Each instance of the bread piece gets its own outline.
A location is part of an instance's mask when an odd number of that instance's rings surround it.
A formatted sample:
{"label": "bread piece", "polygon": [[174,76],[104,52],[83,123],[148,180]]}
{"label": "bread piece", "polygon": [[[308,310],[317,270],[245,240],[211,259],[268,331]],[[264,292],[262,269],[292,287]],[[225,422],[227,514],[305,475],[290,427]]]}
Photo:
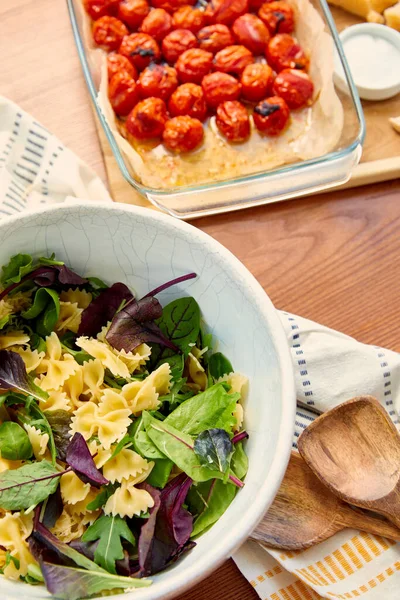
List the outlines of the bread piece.
{"label": "bread piece", "polygon": [[386,9],[384,12],[384,16],[386,20],[386,25],[400,32],[400,1],[392,7]]}
{"label": "bread piece", "polygon": [[399,117],[391,118],[389,118],[389,121],[396,132],[400,133],[400,115]]}
{"label": "bread piece", "polygon": [[[330,4],[340,7],[367,20],[370,13],[378,13],[382,14],[385,9],[387,9],[396,3],[396,0],[329,0]],[[375,19],[374,14],[370,18]]]}
{"label": "bread piece", "polygon": [[385,23],[385,19],[384,19],[383,15],[373,10],[372,10],[368,13],[367,17],[367,21],[372,23],[383,24]]}

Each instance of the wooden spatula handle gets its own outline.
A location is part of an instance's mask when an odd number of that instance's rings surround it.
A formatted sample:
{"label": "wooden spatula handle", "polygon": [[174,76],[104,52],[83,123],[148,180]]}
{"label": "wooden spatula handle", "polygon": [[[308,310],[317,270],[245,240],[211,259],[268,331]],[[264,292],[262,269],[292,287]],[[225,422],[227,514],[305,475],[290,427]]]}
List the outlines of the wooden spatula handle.
{"label": "wooden spatula handle", "polygon": [[347,505],[343,505],[335,521],[339,523],[345,527],[358,529],[375,535],[379,535],[396,541],[400,541],[400,529],[390,522],[385,520],[381,517],[366,513],[356,508],[353,508]]}

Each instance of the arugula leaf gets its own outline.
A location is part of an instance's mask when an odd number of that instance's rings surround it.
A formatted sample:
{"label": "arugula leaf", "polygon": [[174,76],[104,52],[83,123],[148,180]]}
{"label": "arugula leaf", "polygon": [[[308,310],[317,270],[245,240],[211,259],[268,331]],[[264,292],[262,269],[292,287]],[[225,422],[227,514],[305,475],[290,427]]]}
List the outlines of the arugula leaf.
{"label": "arugula leaf", "polygon": [[99,487],[102,485],[107,485],[109,482],[96,467],[85,440],[83,436],[77,431],[72,438],[67,448],[65,461],[72,469],[75,473],[84,483],[88,483],[95,487]]}
{"label": "arugula leaf", "polygon": [[231,463],[231,467],[237,477],[242,480],[245,476],[247,472],[248,468],[248,458],[244,450],[242,441],[234,445],[235,449],[233,454]]}
{"label": "arugula leaf", "polygon": [[82,312],[78,335],[95,337],[100,332],[102,327],[111,321],[121,305],[123,301],[127,302],[134,298],[131,292],[125,284],[118,282],[109,287],[105,287],[96,298],[95,297],[86,309]]}
{"label": "arugula leaf", "polygon": [[99,278],[97,277],[87,277],[87,279],[93,288],[94,287],[95,287],[99,289],[99,290],[106,289],[109,287],[106,283]]}
{"label": "arugula leaf", "polygon": [[194,452],[199,458],[201,464],[214,467],[224,474],[226,474],[229,468],[234,448],[229,436],[225,430],[216,428],[212,428],[201,432],[196,439],[194,445]]}
{"label": "arugula leaf", "polygon": [[147,477],[146,482],[150,485],[157,488],[164,488],[168,482],[171,472],[173,466],[173,462],[168,459],[155,459],[154,462],[154,466],[149,476]]}
{"label": "arugula leaf", "polygon": [[81,569],[50,564],[52,563],[43,562],[41,566],[44,579],[48,591],[61,600],[77,600],[91,596],[110,590],[146,587],[151,585],[151,581],[147,579],[139,579],[131,577],[124,577],[104,572],[100,573]]}
{"label": "arugula leaf", "polygon": [[73,356],[76,362],[82,366],[84,362],[88,362],[94,358],[86,352],[79,348],[75,343],[77,336],[73,332],[69,331],[60,337],[61,344],[63,349]]}
{"label": "arugula leaf", "polygon": [[109,484],[103,488],[93,501],[86,505],[87,510],[93,511],[103,507],[106,503],[108,499],[114,492],[117,486],[114,484]]}
{"label": "arugula leaf", "polygon": [[52,464],[45,460],[39,462],[29,463],[17,469],[6,471],[0,474],[0,507],[9,510],[15,510],[26,509],[41,502],[56,490],[61,474]]}
{"label": "arugula leaf", "polygon": [[210,374],[214,380],[216,380],[225,375],[233,372],[233,367],[229,360],[222,354],[222,353],[218,352],[211,355],[208,360],[208,369]]}
{"label": "arugula leaf", "polygon": [[48,398],[48,394],[33,383],[33,379],[27,374],[25,364],[22,358],[18,353],[7,350],[0,350],[0,389],[4,390],[13,389],[18,389],[24,393],[29,394],[40,400],[45,400]]}
{"label": "arugula leaf", "polygon": [[[191,349],[191,345],[195,344],[199,334],[200,328],[200,309],[195,299],[191,297],[185,297],[173,301],[163,308],[161,318],[156,322],[161,331],[172,343],[178,347],[186,357]],[[153,360],[158,361],[166,355],[165,348],[154,348],[152,354],[154,353]]]}
{"label": "arugula leaf", "polygon": [[43,414],[47,420],[52,433],[58,458],[65,461],[66,454],[70,439],[71,413],[61,409],[58,410],[46,411]]}
{"label": "arugula leaf", "polygon": [[180,349],[166,337],[155,323],[154,320],[161,316],[163,310],[160,304],[156,298],[146,297],[138,301],[133,299],[124,306],[115,316],[112,321],[108,332],[106,338],[110,345],[118,350],[133,351],[139,344],[152,342],[163,345],[176,352]]}
{"label": "arugula leaf", "polygon": [[10,421],[6,421],[0,425],[0,451],[1,457],[10,460],[27,460],[32,456],[33,450],[28,436],[25,430],[21,426],[14,422]]}
{"label": "arugula leaf", "polygon": [[87,542],[99,539],[99,543],[95,551],[94,556],[95,562],[106,570],[111,573],[116,573],[115,561],[124,558],[124,553],[121,538],[135,546],[135,539],[125,520],[118,516],[112,516],[102,515],[86,530],[82,537],[82,541]]}
{"label": "arugula leaf", "polygon": [[20,253],[12,257],[11,258],[8,264],[2,267],[2,271],[1,282],[4,286],[15,283],[19,283],[24,276],[30,272],[33,268],[32,266],[33,260],[31,256],[27,254]]}
{"label": "arugula leaf", "polygon": [[183,471],[195,481],[204,481],[215,478],[224,478],[223,474],[217,470],[201,464],[199,459],[194,450],[194,441],[189,435],[178,430],[166,423],[166,421],[160,421],[151,416],[148,412],[143,411],[143,420],[147,433],[156,446],[161,451]]}
{"label": "arugula leaf", "polygon": [[197,516],[194,522],[193,529],[191,536],[192,538],[197,536],[217,521],[224,513],[235,497],[237,490],[234,486],[225,484],[220,480],[213,480],[193,486],[189,492],[187,499],[188,507],[191,512],[197,512]]}
{"label": "arugula leaf", "polygon": [[27,320],[29,320],[37,318],[36,325],[37,334],[43,337],[48,336],[54,329],[59,317],[60,311],[60,304],[59,297],[56,291],[46,287],[43,287],[38,289],[35,295],[32,306],[20,315]]}
{"label": "arugula leaf", "polygon": [[192,435],[196,435],[207,429],[213,427],[223,429],[228,432],[232,432],[232,427],[236,424],[236,420],[233,416],[236,404],[240,397],[239,393],[228,394],[223,383],[218,383],[202,392],[183,402],[165,419],[165,423],[174,427],[179,430]]}

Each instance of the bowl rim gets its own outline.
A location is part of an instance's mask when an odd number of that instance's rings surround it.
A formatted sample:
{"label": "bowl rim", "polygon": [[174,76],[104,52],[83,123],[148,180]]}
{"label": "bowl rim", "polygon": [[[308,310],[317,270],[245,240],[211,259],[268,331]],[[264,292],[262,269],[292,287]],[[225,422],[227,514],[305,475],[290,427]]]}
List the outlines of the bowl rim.
{"label": "bowl rim", "polygon": [[[138,589],[131,593],[126,593],[124,597],[141,600],[158,600],[170,598],[193,586],[212,572],[244,542],[263,516],[271,504],[278,490],[286,470],[290,455],[295,422],[296,397],[294,373],[289,345],[284,329],[277,312],[270,299],[260,284],[240,260],[219,242],[203,231],[190,224],[154,210],[134,205],[88,201],[69,201],[65,203],[47,206],[36,210],[28,210],[0,221],[0,239],[3,230],[22,221],[28,221],[33,217],[49,214],[66,213],[82,210],[106,211],[111,214],[127,212],[152,221],[187,232],[190,236],[204,242],[212,249],[222,255],[252,290],[258,302],[258,308],[261,312],[262,317],[268,324],[277,356],[281,379],[282,412],[275,452],[268,475],[253,495],[251,516],[246,512],[225,535],[222,542],[199,557],[195,564],[191,566],[182,574],[172,574],[165,581],[157,582],[148,588]],[[123,597],[119,595],[109,597],[117,599]]]}

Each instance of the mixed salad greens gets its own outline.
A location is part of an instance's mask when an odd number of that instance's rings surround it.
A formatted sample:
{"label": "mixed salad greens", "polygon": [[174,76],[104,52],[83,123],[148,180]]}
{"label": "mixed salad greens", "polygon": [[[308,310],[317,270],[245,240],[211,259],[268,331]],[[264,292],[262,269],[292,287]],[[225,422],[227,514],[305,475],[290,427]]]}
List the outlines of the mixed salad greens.
{"label": "mixed salad greens", "polygon": [[222,353],[213,351],[213,338],[203,330],[199,305],[193,297],[182,297],[163,307],[155,296],[168,287],[197,277],[192,273],[169,282],[138,299],[123,282],[109,286],[96,277],[83,278],[53,256],[36,260],[28,254],[17,254],[2,268],[0,304],[0,567],[4,576],[34,584],[44,582],[54,596],[72,600],[112,590],[148,586],[151,582],[147,577],[163,570],[196,545],[195,539],[221,517],[241,487],[248,468],[243,443],[248,434],[241,429],[243,410],[240,403],[246,378],[233,372],[232,364]]}

